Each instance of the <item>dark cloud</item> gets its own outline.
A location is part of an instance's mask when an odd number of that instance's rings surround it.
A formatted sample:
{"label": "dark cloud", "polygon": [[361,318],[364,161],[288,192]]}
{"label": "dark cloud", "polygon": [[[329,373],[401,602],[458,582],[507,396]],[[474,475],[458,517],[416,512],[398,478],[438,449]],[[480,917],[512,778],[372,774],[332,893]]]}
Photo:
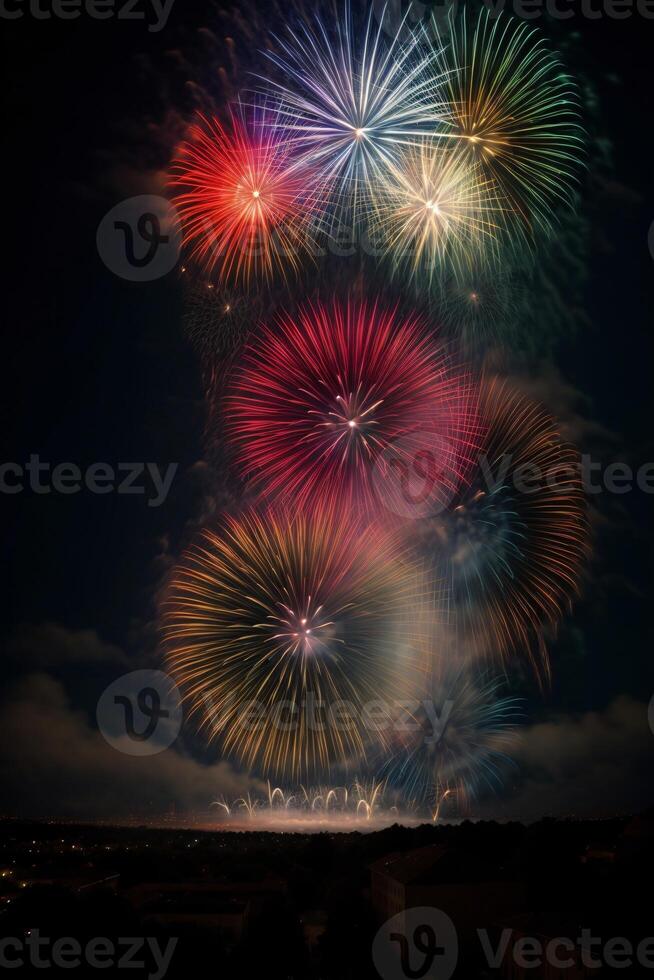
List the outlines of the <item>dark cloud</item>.
{"label": "dark cloud", "polygon": [[565,815],[596,816],[639,811],[653,802],[650,775],[654,752],[654,735],[648,725],[648,704],[621,695],[603,710],[559,717],[527,728],[513,754],[519,771],[518,784],[505,801],[485,801],[484,816],[511,816],[525,820],[537,819],[545,815]]}
{"label": "dark cloud", "polygon": [[103,641],[94,629],[74,630],[55,623],[25,624],[16,627],[6,643],[5,654],[13,664],[23,670],[32,670],[36,668],[63,667],[68,665],[95,664],[117,664],[126,666],[132,663],[125,653],[118,647]]}
{"label": "dark cloud", "polygon": [[125,755],[111,747],[90,723],[87,714],[72,707],[63,685],[45,673],[27,675],[8,692],[0,722],[0,775],[3,781],[4,812],[23,816],[103,819],[123,819],[133,816],[157,816],[167,812],[173,803],[178,811],[205,812],[213,798],[223,795],[229,799],[264,790],[248,777],[238,773],[225,761],[210,765],[201,764],[174,747],[155,755],[139,757]]}

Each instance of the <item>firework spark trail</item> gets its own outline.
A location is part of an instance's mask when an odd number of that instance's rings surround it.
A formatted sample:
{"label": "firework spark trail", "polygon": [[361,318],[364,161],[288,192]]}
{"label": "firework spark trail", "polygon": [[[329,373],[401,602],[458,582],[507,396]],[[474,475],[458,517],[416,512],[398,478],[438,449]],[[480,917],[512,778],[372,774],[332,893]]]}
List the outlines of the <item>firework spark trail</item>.
{"label": "firework spark trail", "polygon": [[267,53],[272,65],[281,72],[282,82],[271,76],[265,80],[272,92],[281,125],[304,157],[316,168],[327,198],[335,192],[338,214],[356,218],[360,204],[364,202],[385,169],[395,161],[398,149],[423,137],[433,137],[438,130],[442,112],[438,73],[432,50],[420,28],[411,31],[407,25],[408,12],[390,41],[386,41],[386,7],[375,28],[372,8],[361,31],[354,25],[350,3],[345,3],[342,17],[335,15],[331,30],[316,16],[311,24],[302,22],[284,38],[276,38],[281,53]]}
{"label": "firework spark trail", "polygon": [[[363,705],[381,699],[392,700],[411,687],[411,640],[416,624],[412,610],[419,595],[419,580],[392,537],[374,528],[362,526],[351,517],[322,509],[309,515],[251,511],[238,518],[226,518],[215,531],[205,531],[174,573],[163,612],[168,666],[210,738],[219,738],[224,751],[267,774],[291,775],[296,778],[324,771],[348,758],[360,759],[370,727],[383,739],[383,725],[367,718]],[[308,702],[329,707],[347,701],[352,713],[339,724],[313,719],[305,708]],[[289,718],[279,712],[290,704],[295,706]],[[252,704],[260,706],[252,721]]]}
{"label": "firework spark trail", "polygon": [[287,139],[273,124],[274,114],[265,107],[252,107],[249,115],[233,113],[226,127],[217,120],[202,119],[192,127],[173,164],[171,182],[176,191],[175,203],[182,221],[184,240],[192,257],[210,272],[216,272],[222,282],[248,282],[254,279],[271,280],[275,273],[285,275],[300,268],[302,261],[312,254],[313,244],[311,229],[319,204],[312,195],[313,181],[308,167],[293,156]]}
{"label": "firework spark trail", "polygon": [[387,787],[385,781],[356,779],[352,785],[336,785],[299,786],[289,791],[268,782],[267,797],[247,795],[228,802],[224,796],[210,803],[220,814],[222,824],[227,826],[231,823],[241,824],[241,819],[244,815],[248,822],[256,821],[260,827],[321,826],[358,827],[383,826],[401,819],[405,822],[418,823],[425,815],[418,812],[415,801],[400,807],[387,798]]}
{"label": "firework spark trail", "polygon": [[[443,128],[444,136],[464,149],[472,160],[479,163],[488,177],[494,179],[514,210],[522,219],[522,229],[532,232],[535,225],[546,229],[551,226],[556,205],[570,206],[584,151],[584,134],[579,122],[577,89],[571,78],[565,73],[557,55],[548,48],[541,32],[512,18],[501,15],[492,18],[488,10],[481,10],[477,16],[464,12],[459,19],[453,12],[449,16],[450,44],[441,44],[435,17],[433,23],[436,39],[435,58],[444,77],[450,116]],[[507,222],[513,237],[520,229],[516,222]]]}
{"label": "firework spark trail", "polygon": [[269,494],[279,494],[302,505],[317,500],[342,503],[346,508],[374,511],[395,486],[398,465],[414,466],[417,445],[436,454],[429,489],[433,500],[448,501],[458,488],[479,446],[474,407],[475,394],[470,378],[456,366],[450,354],[415,316],[404,318],[394,311],[352,302],[342,306],[335,301],[327,305],[305,305],[295,317],[284,316],[245,351],[242,368],[236,370],[226,402],[227,436],[233,445],[242,471]]}

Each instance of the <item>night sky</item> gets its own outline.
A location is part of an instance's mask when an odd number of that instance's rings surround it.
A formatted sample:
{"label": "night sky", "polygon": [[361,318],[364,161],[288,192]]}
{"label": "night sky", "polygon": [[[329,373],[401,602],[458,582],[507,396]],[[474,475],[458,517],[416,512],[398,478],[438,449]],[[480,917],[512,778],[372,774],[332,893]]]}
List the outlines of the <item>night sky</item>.
{"label": "night sky", "polygon": [[[206,807],[212,797],[248,789],[251,778],[206,749],[190,729],[177,747],[140,764],[114,753],[96,731],[95,705],[106,684],[127,670],[162,665],[155,611],[162,580],[192,533],[221,504],[225,481],[220,458],[208,458],[203,438],[205,411],[200,364],[181,327],[183,296],[177,272],[149,283],[129,283],[110,273],[97,254],[96,231],[102,218],[120,199],[159,191],[173,141],[193,101],[185,84],[191,52],[222,50],[206,40],[206,31],[222,34],[222,14],[210,4],[176,0],[165,29],[150,33],[145,22],[20,19],[3,23],[4,166],[3,461],[27,462],[32,453],[50,464],[143,461],[179,465],[165,504],[149,508],[145,494],[0,494],[4,546],[1,631],[4,679],[0,740],[0,767],[9,815],[111,817]],[[594,140],[580,206],[587,243],[583,282],[577,274],[576,329],[556,338],[552,348],[525,359],[516,370],[581,448],[602,462],[625,461],[635,468],[654,459],[651,425],[652,355],[651,305],[653,261],[647,234],[654,215],[651,180],[651,61],[654,21],[640,18],[587,20],[578,14],[571,20],[542,23],[594,101],[587,125]],[[528,714],[514,772],[500,795],[478,801],[475,814],[532,819],[547,813],[603,814],[638,810],[654,802],[648,782],[654,747],[646,710],[654,691],[652,619],[652,497],[636,490],[620,496],[605,494],[592,500],[593,554],[585,575],[583,595],[551,644],[553,687],[543,693],[527,679],[517,679]],[[207,55],[202,84],[219,100],[218,64]],[[570,272],[561,258],[559,289],[565,296]]]}

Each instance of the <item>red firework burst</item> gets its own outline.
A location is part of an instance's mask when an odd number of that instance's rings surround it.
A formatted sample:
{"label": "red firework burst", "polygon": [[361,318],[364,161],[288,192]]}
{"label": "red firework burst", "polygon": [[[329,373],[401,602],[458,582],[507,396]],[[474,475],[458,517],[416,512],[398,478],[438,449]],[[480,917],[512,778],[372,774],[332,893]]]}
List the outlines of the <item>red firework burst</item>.
{"label": "red firework burst", "polygon": [[297,317],[281,316],[273,327],[266,327],[257,342],[250,345],[232,380],[226,403],[227,432],[244,474],[269,493],[287,495],[299,505],[320,500],[368,510],[381,502],[396,515],[413,517],[439,509],[451,499],[467,471],[479,441],[474,392],[467,374],[455,369],[451,357],[417,317],[403,318],[396,312],[353,301],[341,306],[336,300],[329,305],[303,306]]}
{"label": "red firework burst", "polygon": [[284,272],[299,265],[299,257],[310,243],[309,222],[313,209],[309,201],[311,181],[305,164],[300,164],[291,154],[288,143],[262,112],[247,122],[234,116],[226,129],[217,119],[203,119],[193,126],[173,165],[171,184],[181,190],[175,200],[184,230],[184,243],[190,247],[192,256],[209,269],[217,269],[223,279],[246,281],[256,276],[271,278],[275,271]]}

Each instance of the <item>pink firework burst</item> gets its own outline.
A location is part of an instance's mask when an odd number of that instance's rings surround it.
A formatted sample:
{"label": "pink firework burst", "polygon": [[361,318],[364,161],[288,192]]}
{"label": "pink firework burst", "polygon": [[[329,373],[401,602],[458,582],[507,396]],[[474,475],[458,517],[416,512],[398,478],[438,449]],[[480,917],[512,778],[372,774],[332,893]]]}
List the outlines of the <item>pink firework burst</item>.
{"label": "pink firework burst", "polygon": [[451,355],[417,316],[403,317],[395,310],[353,301],[343,304],[333,300],[330,304],[305,305],[295,317],[283,315],[248,347],[232,379],[226,403],[227,432],[244,475],[267,494],[289,498],[299,505],[326,501],[368,511],[381,505],[400,517],[422,516],[446,506],[467,474],[479,443],[475,392],[469,376],[455,365]]}

